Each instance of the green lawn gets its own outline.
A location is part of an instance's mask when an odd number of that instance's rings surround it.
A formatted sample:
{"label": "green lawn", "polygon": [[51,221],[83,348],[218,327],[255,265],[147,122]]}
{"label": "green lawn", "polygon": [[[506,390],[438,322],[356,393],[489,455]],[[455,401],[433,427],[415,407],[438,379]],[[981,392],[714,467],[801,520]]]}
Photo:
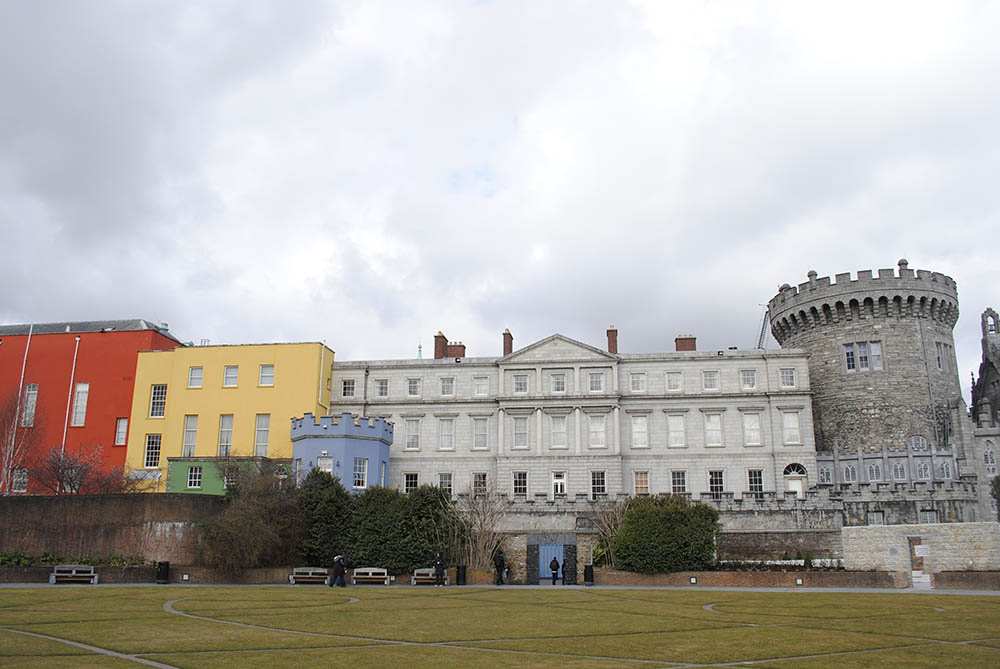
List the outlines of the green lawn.
{"label": "green lawn", "polygon": [[135,665],[132,657],[176,667],[297,667],[335,663],[349,666],[462,667],[470,666],[606,667],[754,662],[777,667],[861,667],[893,665],[937,667],[1000,666],[1000,597],[936,595],[662,590],[483,588],[331,588],[303,586],[231,587],[113,587],[0,588],[0,666],[106,667]]}

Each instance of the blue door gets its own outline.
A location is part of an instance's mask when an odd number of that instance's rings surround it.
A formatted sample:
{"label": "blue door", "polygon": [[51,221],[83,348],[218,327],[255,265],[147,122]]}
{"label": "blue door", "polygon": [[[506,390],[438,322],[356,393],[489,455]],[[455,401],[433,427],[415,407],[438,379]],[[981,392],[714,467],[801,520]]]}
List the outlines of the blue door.
{"label": "blue door", "polygon": [[549,564],[554,556],[560,564],[558,575],[559,580],[563,579],[564,549],[564,544],[539,544],[539,583],[551,582],[551,578],[552,572]]}

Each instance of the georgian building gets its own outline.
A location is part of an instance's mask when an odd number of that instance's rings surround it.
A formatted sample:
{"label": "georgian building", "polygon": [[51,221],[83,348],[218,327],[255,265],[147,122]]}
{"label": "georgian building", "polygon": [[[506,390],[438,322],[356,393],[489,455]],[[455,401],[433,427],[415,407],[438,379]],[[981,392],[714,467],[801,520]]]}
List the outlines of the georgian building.
{"label": "georgian building", "polygon": [[435,359],[338,361],[334,364],[332,405],[339,411],[384,418],[396,424],[389,484],[405,491],[427,482],[457,493],[496,490],[515,500],[595,499],[606,496],[675,493],[716,500],[801,493],[818,480],[807,359],[801,351],[726,350],[696,351],[694,336],[677,337],[673,352],[626,354],[617,352],[617,330],[611,327],[606,351],[557,334],[514,351],[512,336],[505,330],[503,356],[466,358],[464,345],[451,343],[439,332],[435,339]]}

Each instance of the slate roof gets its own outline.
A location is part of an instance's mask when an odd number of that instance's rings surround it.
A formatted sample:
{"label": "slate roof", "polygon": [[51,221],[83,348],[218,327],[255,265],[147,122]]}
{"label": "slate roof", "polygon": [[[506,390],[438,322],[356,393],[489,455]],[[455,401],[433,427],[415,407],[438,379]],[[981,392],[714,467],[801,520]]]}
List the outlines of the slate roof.
{"label": "slate roof", "polygon": [[159,326],[154,321],[142,319],[126,319],[124,320],[105,320],[66,322],[24,324],[0,325],[0,337],[7,335],[27,335],[31,326],[32,334],[81,333],[112,331],[155,331],[176,341],[181,342],[164,327]]}

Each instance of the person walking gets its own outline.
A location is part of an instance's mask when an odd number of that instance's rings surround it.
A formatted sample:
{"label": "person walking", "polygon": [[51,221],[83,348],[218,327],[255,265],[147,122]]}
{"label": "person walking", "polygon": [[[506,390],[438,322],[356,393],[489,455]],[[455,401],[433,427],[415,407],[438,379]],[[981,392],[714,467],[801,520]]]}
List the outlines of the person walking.
{"label": "person walking", "polygon": [[552,574],[552,585],[556,585],[560,566],[559,562],[554,555],[549,566],[551,570]]}
{"label": "person walking", "polygon": [[342,555],[337,555],[334,559],[332,570],[332,576],[329,583],[330,587],[338,586],[339,587],[346,587],[345,577],[346,573],[346,566]]}
{"label": "person walking", "polygon": [[505,561],[502,549],[498,549],[494,557],[495,576],[494,585],[504,585]]}
{"label": "person walking", "polygon": [[446,566],[441,553],[437,552],[433,565],[436,579],[435,587],[444,587],[444,575]]}

